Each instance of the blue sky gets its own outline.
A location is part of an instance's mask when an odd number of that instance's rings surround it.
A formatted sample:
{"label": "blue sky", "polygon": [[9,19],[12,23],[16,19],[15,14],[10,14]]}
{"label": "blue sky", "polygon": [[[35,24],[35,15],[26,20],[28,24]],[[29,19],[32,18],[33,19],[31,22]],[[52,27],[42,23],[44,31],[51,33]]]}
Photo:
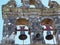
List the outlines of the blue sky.
{"label": "blue sky", "polygon": [[[2,5],[7,3],[9,0],[0,0],[0,41],[2,39],[2,35],[3,25],[2,13]],[[48,6],[48,1],[50,0],[42,0],[42,2],[47,8]],[[16,0],[16,2],[18,6],[21,5],[21,0]],[[60,5],[60,0],[54,0],[57,1]]]}

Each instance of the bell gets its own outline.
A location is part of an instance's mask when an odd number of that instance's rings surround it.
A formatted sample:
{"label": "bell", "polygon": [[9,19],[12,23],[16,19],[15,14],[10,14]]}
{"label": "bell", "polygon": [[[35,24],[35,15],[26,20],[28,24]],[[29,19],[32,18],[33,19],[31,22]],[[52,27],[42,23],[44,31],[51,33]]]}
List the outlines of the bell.
{"label": "bell", "polygon": [[46,37],[44,37],[48,40],[54,39],[53,38],[53,34],[52,36],[51,32],[48,32]]}
{"label": "bell", "polygon": [[24,40],[27,39],[27,35],[26,35],[24,30],[25,26],[21,27],[20,31],[21,29],[19,37],[20,40]]}
{"label": "bell", "polygon": [[40,41],[41,39],[40,35],[41,36],[38,32],[36,35],[36,40]]}
{"label": "bell", "polygon": [[19,37],[20,40],[24,40],[27,39],[27,36],[24,31],[21,31]]}
{"label": "bell", "polygon": [[19,39],[22,40],[23,40],[27,39],[27,35],[23,34],[21,34],[20,36],[19,34]]}
{"label": "bell", "polygon": [[36,35],[36,38],[39,38],[40,36],[40,34],[38,32]]}
{"label": "bell", "polygon": [[48,40],[49,40],[53,39],[53,35],[49,34],[51,35],[47,35],[46,38]]}

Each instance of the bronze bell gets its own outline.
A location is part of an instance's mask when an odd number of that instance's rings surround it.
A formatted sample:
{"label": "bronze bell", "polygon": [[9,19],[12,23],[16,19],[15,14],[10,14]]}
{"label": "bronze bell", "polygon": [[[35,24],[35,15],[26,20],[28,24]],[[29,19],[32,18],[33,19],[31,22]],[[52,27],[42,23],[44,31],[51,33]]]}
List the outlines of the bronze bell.
{"label": "bronze bell", "polygon": [[53,39],[53,34],[52,36],[51,31],[49,35],[47,32],[47,36],[45,37],[48,41],[49,40]]}
{"label": "bronze bell", "polygon": [[19,37],[20,40],[23,40],[27,39],[27,35],[26,35],[24,30],[25,26],[24,26],[22,27],[21,28],[21,29]]}
{"label": "bronze bell", "polygon": [[47,35],[46,38],[48,40],[49,40],[53,39],[53,35],[49,34],[51,35]]}
{"label": "bronze bell", "polygon": [[22,40],[23,40],[27,39],[27,35],[25,34],[21,34],[20,36],[19,34],[19,39]]}
{"label": "bronze bell", "polygon": [[37,33],[36,36],[36,40],[40,41],[41,40],[40,33]]}
{"label": "bronze bell", "polygon": [[36,35],[36,38],[39,38],[40,36],[40,34],[38,32]]}

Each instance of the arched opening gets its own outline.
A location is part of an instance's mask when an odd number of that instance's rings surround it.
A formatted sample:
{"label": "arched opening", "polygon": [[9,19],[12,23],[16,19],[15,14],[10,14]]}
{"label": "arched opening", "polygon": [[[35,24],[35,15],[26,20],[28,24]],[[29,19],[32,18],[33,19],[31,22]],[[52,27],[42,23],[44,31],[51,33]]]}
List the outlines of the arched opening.
{"label": "arched opening", "polygon": [[[19,29],[20,33],[20,34],[18,38],[21,40],[23,40],[27,39],[27,36],[25,32],[29,30],[29,26],[28,28],[29,23],[27,19],[23,18],[20,18],[16,20],[16,27],[18,31]],[[17,32],[17,31],[16,30],[16,32]]]}
{"label": "arched opening", "polygon": [[45,38],[48,40],[54,39],[53,38],[53,34],[51,34],[52,32],[50,31],[54,29],[53,26],[54,21],[53,20],[49,18],[46,18],[42,20],[41,25],[45,27],[42,28],[48,32],[44,33],[46,34]]}
{"label": "arched opening", "polygon": [[49,18],[46,18],[41,21],[41,25],[43,25],[48,24],[52,26],[54,22],[53,20]]}

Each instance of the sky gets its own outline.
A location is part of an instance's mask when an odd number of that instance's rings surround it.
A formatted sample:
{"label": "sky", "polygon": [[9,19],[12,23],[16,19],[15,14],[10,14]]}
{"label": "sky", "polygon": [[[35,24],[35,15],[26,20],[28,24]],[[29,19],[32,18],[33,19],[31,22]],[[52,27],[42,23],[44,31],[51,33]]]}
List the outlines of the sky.
{"label": "sky", "polygon": [[[0,0],[0,43],[2,38],[2,37],[3,25],[2,13],[2,5],[6,4],[9,0]],[[48,6],[48,1],[50,0],[42,0],[42,2],[47,8]],[[17,6],[21,6],[21,0],[16,0],[16,2]],[[56,1],[60,4],[60,0],[53,0]]]}

